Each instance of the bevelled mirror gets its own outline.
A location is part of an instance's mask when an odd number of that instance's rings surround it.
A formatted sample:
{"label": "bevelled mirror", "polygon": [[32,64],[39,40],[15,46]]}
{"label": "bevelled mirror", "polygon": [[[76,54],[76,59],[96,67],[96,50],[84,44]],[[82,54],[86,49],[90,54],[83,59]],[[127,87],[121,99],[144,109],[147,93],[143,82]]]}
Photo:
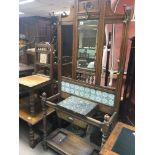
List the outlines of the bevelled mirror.
{"label": "bevelled mirror", "polygon": [[78,23],[78,46],[77,63],[77,68],[85,69],[90,70],[96,71],[95,70],[95,64],[96,56],[97,40],[97,36],[98,20],[79,20]]}

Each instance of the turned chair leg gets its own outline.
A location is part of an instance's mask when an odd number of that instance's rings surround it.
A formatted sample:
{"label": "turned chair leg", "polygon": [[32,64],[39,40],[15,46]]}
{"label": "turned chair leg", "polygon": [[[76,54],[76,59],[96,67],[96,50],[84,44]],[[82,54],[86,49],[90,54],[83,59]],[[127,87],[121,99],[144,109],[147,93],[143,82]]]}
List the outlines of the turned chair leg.
{"label": "turned chair leg", "polygon": [[29,144],[31,148],[34,148],[35,144],[34,133],[33,126],[32,125],[28,123],[29,127]]}
{"label": "turned chair leg", "polygon": [[34,95],[31,91],[30,96],[30,112],[31,116],[34,116],[35,114],[35,109],[34,104],[35,106],[34,99]]}
{"label": "turned chair leg", "polygon": [[90,125],[88,125],[86,129],[86,134],[85,132],[86,136],[89,136],[92,132],[92,126]]}
{"label": "turned chair leg", "polygon": [[102,141],[101,146],[102,148],[105,143],[107,139],[108,135],[107,133],[103,133],[102,131]]}
{"label": "turned chair leg", "polygon": [[101,130],[102,134],[102,140],[101,147],[104,145],[108,137],[109,133],[109,129],[110,123],[109,125],[110,116],[107,114],[105,114],[104,117],[104,121],[105,125],[103,126]]}
{"label": "turned chair leg", "polygon": [[43,149],[46,150],[47,150],[47,145],[46,141],[47,137],[47,126],[46,113],[47,115],[46,106],[46,93],[43,93],[42,96],[42,101],[41,99],[43,114],[43,143],[42,141]]}

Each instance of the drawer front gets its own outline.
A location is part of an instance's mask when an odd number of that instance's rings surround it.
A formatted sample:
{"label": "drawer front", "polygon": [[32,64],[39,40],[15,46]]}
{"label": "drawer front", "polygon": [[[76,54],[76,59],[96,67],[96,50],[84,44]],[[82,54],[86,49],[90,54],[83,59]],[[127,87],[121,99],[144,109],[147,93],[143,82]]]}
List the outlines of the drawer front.
{"label": "drawer front", "polygon": [[78,120],[78,119],[67,114],[63,112],[57,111],[57,113],[58,117],[63,119],[78,126],[82,128],[86,128],[87,124],[88,123],[82,122],[84,121]]}

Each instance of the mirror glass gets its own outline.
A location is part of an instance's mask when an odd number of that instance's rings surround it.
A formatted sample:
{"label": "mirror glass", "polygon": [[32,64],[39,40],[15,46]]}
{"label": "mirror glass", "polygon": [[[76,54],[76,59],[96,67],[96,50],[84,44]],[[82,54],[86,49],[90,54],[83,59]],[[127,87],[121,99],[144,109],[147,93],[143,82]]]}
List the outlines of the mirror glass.
{"label": "mirror glass", "polygon": [[77,68],[80,68],[90,70],[94,70],[95,72],[95,62],[96,56],[97,40],[97,36],[98,20],[80,20],[78,24],[78,42],[78,47],[77,64]]}

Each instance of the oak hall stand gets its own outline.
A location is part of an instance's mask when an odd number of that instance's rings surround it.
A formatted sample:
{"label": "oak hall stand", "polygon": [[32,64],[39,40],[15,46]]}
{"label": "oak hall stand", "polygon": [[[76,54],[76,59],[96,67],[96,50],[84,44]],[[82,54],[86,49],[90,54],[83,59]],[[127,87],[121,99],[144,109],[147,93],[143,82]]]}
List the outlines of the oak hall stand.
{"label": "oak hall stand", "polygon": [[[58,27],[58,56],[60,60],[58,67],[58,88],[58,94],[47,98],[44,92],[42,96],[43,114],[44,135],[43,144],[44,149],[47,149],[47,146],[53,149],[57,152],[64,155],[75,155],[79,154],[92,155],[96,149],[92,145],[76,135],[70,133],[64,129],[57,130],[50,135],[47,135],[47,125],[46,121],[47,111],[45,106],[48,105],[56,110],[58,117],[87,130],[89,126],[94,126],[100,129],[102,133],[102,138],[101,147],[104,145],[109,135],[111,130],[115,124],[117,118],[122,87],[122,82],[124,70],[127,48],[128,31],[131,13],[130,7],[124,7],[124,14],[115,14],[111,9],[111,0],[75,0],[75,4],[72,8],[74,13],[67,17],[72,19],[73,27],[73,33],[72,68],[72,78],[62,77],[62,47],[61,24],[64,23],[63,18],[58,19],[60,20]],[[119,54],[118,68],[117,75],[117,79],[115,87],[111,87],[106,85],[102,85],[102,62],[104,43],[106,44],[106,34],[105,30],[106,24],[112,24],[108,27],[111,27],[115,24],[122,24],[122,39]],[[104,117],[103,121],[96,119],[95,116],[99,112]],[[114,68],[107,68],[108,72],[114,72]],[[77,146],[81,146],[79,151]],[[110,48],[108,45],[108,52]],[[76,145],[74,140],[74,139],[76,139]],[[108,77],[108,81],[109,79],[112,77]],[[68,148],[70,144],[70,150]]]}

